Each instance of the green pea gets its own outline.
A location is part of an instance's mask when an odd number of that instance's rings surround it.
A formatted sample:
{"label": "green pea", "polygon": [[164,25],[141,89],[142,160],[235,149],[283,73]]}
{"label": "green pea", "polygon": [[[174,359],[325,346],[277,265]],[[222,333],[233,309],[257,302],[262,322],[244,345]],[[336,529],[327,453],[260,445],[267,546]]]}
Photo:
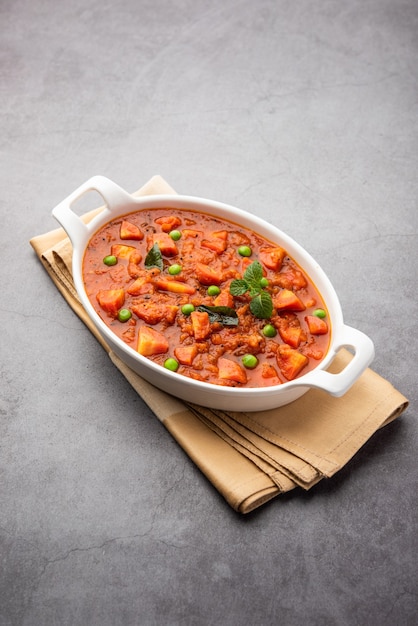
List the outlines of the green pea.
{"label": "green pea", "polygon": [[258,364],[258,358],[251,354],[247,354],[242,357],[242,362],[244,366],[248,369],[254,369]]}
{"label": "green pea", "polygon": [[181,308],[182,313],[185,315],[190,315],[195,309],[194,305],[190,303],[186,303],[188,304],[184,304]]}
{"label": "green pea", "polygon": [[238,250],[239,255],[243,256],[244,257],[250,257],[252,253],[252,251],[250,247],[245,245],[243,245],[239,247]]}
{"label": "green pea", "polygon": [[277,332],[276,328],[271,324],[266,324],[262,330],[264,336],[271,338],[276,336]]}
{"label": "green pea", "polygon": [[263,277],[260,281],[260,286],[263,288],[267,287],[269,284],[269,282],[267,278]]}
{"label": "green pea", "polygon": [[215,285],[210,285],[207,290],[207,294],[210,296],[214,296],[219,295],[220,291],[221,291],[219,287]]}
{"label": "green pea", "polygon": [[112,266],[117,264],[117,257],[113,255],[109,255],[105,257],[104,257],[103,261],[105,265]]}
{"label": "green pea", "polygon": [[123,322],[127,322],[132,316],[132,314],[130,310],[125,308],[121,309],[120,309],[118,313],[118,317],[119,321]]}
{"label": "green pea", "polygon": [[326,313],[324,309],[320,308],[317,308],[313,313],[313,315],[317,317],[322,319],[326,317]]}
{"label": "green pea", "polygon": [[164,363],[164,367],[169,370],[174,372],[178,370],[179,365],[178,361],[176,359],[169,357],[171,358],[166,359]]}
{"label": "green pea", "polygon": [[172,264],[168,269],[168,271],[170,275],[175,275],[179,274],[182,270],[182,266],[178,264]]}
{"label": "green pea", "polygon": [[180,231],[176,230],[171,230],[173,231],[170,231],[169,235],[174,241],[178,241],[181,237],[182,235]]}

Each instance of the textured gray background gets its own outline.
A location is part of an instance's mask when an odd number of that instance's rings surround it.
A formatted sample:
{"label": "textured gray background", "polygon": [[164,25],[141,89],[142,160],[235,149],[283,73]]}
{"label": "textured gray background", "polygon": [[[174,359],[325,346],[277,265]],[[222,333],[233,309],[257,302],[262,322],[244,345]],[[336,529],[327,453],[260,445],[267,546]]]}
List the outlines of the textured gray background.
{"label": "textured gray background", "polygon": [[[287,1],[281,0],[138,0],[2,0],[0,7],[1,328],[0,447],[0,626],[267,625],[350,625],[411,626],[417,624],[417,391],[418,3],[414,0]],[[233,512],[108,360],[103,350],[58,294],[27,242],[31,237],[56,227],[50,210],[92,174],[105,174],[131,192],[158,172],[178,191],[231,203],[273,222],[307,248],[325,269],[339,294],[347,323],[371,335],[378,351],[373,367],[412,401],[403,418],[376,434],[340,473],[306,493],[299,489],[244,517]]]}

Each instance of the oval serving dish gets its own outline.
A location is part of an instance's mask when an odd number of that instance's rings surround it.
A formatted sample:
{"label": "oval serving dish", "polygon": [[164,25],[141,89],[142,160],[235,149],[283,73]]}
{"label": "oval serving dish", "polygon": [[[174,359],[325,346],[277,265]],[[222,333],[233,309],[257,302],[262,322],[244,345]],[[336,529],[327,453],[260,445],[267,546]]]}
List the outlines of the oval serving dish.
{"label": "oval serving dish", "polygon": [[[272,409],[292,402],[312,388],[319,388],[336,397],[342,396],[350,388],[372,361],[374,357],[374,347],[370,338],[360,331],[344,324],[340,303],[332,285],[324,272],[308,252],[283,232],[256,216],[226,204],[190,196],[172,195],[133,196],[105,177],[95,176],[81,186],[55,208],[52,213],[70,238],[73,249],[73,279],[79,297],[88,315],[103,338],[114,352],[134,371],[146,380],[164,391],[186,401],[217,409],[249,412]],[[96,232],[111,220],[147,208],[187,209],[204,213],[242,226],[253,231],[273,243],[283,247],[309,277],[320,293],[326,306],[332,331],[328,352],[315,368],[293,380],[279,385],[258,388],[232,387],[208,383],[177,374],[143,356],[117,336],[105,323],[97,313],[91,303],[85,289],[83,277],[83,259],[89,241]],[[86,225],[72,209],[72,205],[89,191],[96,191],[103,197],[106,207],[90,222]],[[351,348],[354,353],[352,360],[341,372],[334,374],[325,371],[341,347]]]}

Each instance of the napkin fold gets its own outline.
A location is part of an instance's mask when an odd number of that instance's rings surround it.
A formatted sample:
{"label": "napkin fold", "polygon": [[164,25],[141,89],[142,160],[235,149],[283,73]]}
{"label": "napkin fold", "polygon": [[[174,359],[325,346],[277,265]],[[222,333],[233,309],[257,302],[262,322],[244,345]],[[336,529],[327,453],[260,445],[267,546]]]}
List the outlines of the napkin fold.
{"label": "napkin fold", "polygon": [[[71,307],[87,326],[108,353],[111,360],[189,456],[235,511],[245,514],[280,494],[298,487],[308,490],[324,478],[330,478],[344,466],[377,430],[398,417],[408,407],[408,400],[388,382],[369,368],[343,397],[335,398],[320,390],[313,389],[291,404],[273,410],[247,413],[215,410],[182,401],[165,393],[144,380],[123,363],[98,333],[85,311],[77,295],[72,278],[72,246],[64,230],[59,228],[31,239],[30,243],[56,286]],[[162,177],[154,176],[134,195],[169,194],[176,193]],[[349,361],[351,354],[343,348],[333,362],[329,371],[337,371]],[[100,211],[101,207],[85,214],[82,219],[88,222]]]}

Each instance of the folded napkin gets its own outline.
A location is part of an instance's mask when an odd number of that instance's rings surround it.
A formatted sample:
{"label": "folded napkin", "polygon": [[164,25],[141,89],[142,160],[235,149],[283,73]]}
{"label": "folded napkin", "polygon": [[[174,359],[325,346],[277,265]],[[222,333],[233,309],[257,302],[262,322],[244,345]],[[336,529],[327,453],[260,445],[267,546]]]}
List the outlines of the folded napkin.
{"label": "folded napkin", "polygon": [[[70,242],[62,228],[33,238],[30,242],[54,283],[69,304],[107,351],[112,361],[185,451],[233,508],[241,513],[247,513],[276,496],[298,486],[307,490],[324,478],[332,476],[345,465],[377,430],[399,416],[408,406],[408,400],[386,380],[368,368],[343,398],[334,398],[325,392],[313,389],[291,404],[272,410],[248,413],[228,412],[210,409],[176,399],[145,381],[124,364],[111,350],[95,329],[79,300],[72,279],[72,250]],[[159,176],[155,176],[134,195],[174,193],[173,189]],[[337,371],[347,363],[351,356],[347,350],[340,350],[329,371]],[[87,223],[103,208],[99,208],[82,216]]]}

